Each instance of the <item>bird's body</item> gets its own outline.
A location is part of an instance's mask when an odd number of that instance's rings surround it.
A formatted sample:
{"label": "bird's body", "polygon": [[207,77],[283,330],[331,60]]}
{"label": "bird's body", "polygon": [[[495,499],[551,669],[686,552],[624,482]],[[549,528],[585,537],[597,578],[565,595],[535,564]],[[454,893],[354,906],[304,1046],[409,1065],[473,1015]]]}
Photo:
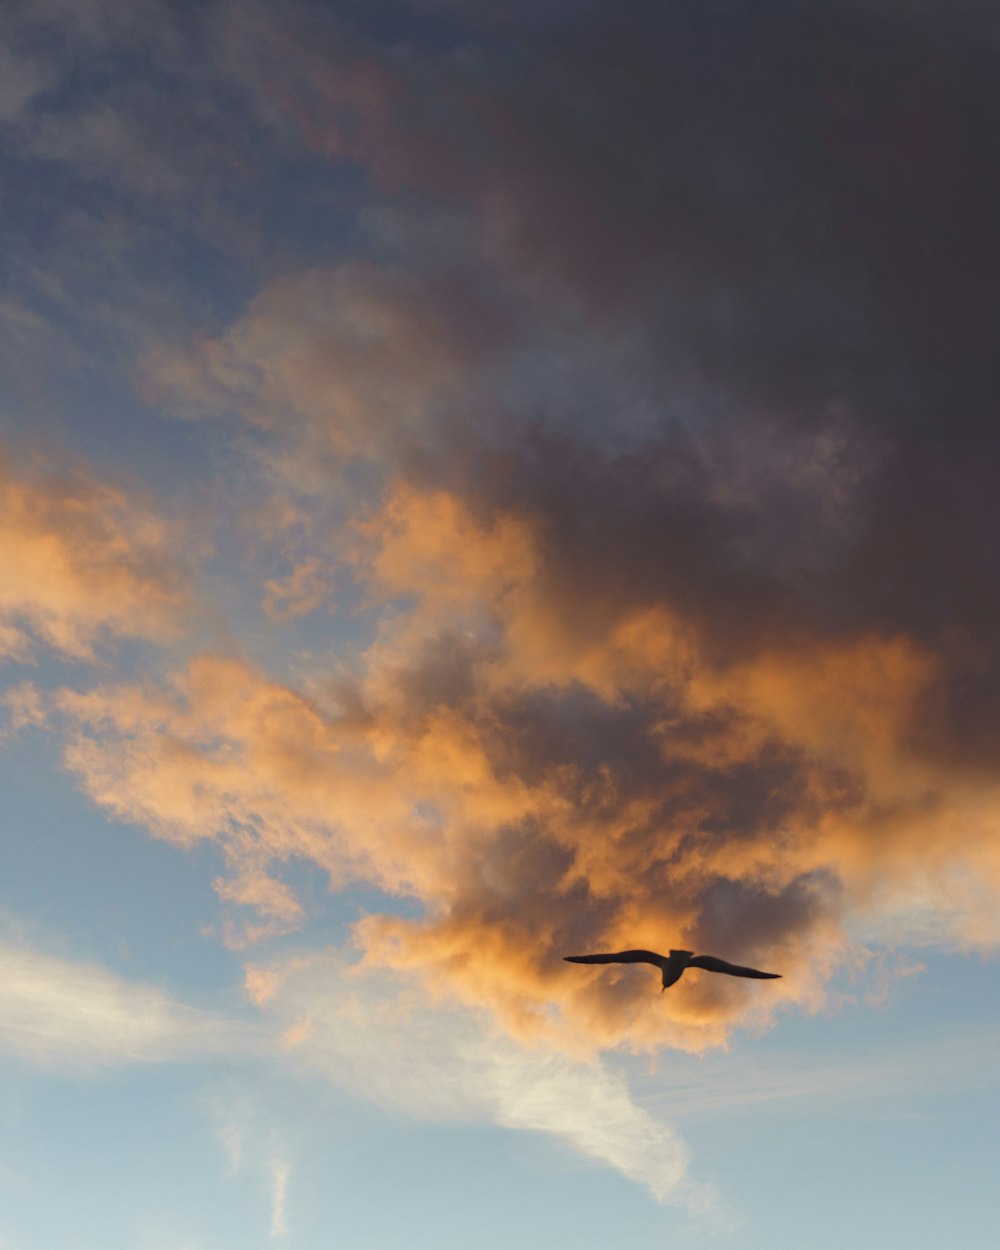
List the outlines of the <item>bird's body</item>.
{"label": "bird's body", "polygon": [[662,975],[662,991],[676,983],[687,968],[694,968],[746,978],[765,979],[779,979],[781,975],[732,964],[713,956],[699,955],[687,950],[671,949],[667,957],[648,950],[637,949],[613,953],[563,957],[568,962],[591,964],[622,963],[648,963],[659,968]]}

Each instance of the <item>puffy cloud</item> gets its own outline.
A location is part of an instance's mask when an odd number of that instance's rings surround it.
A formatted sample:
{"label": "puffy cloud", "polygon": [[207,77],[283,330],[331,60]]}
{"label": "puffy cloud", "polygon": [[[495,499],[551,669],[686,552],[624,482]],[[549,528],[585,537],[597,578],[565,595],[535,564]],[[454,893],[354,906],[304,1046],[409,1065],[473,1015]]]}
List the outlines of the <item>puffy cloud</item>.
{"label": "puffy cloud", "polygon": [[[898,932],[987,945],[997,941],[997,726],[1000,722],[996,381],[996,78],[975,5],[909,14],[896,4],[803,6],[774,0],[754,6],[672,6],[550,5],[525,42],[481,5],[461,31],[492,29],[492,44],[392,46],[316,18],[316,40],[255,10],[229,67],[325,157],[364,165],[393,210],[381,212],[383,257],[313,267],[269,281],[230,327],[148,358],[148,394],[197,413],[237,411],[252,427],[302,510],[335,496],[345,529],[295,553],[295,572],[263,587],[274,625],[317,602],[319,568],[352,576],[375,637],[296,686],[231,656],[203,655],[164,684],[109,686],[56,699],[68,727],[67,761],[97,803],[178,843],[218,838],[231,872],[217,887],[227,904],[260,914],[230,942],[291,930],[303,919],[280,865],[302,857],[342,884],[361,880],[422,905],[418,919],[371,915],[356,930],[370,966],[383,962],[498,1015],[510,1030],[565,1046],[721,1043],[735,1022],[765,1023],[779,1004],[816,1005],[837,962],[856,959],[849,935],[891,920]],[[567,969],[559,956],[591,946],[681,944],[775,967],[786,979],[765,988],[692,975],[659,1001],[641,971]],[[460,245],[426,224],[462,220]],[[265,91],[259,67],[279,65]]]}
{"label": "puffy cloud", "polygon": [[5,552],[3,577],[0,583],[0,647],[5,656],[20,659],[30,656],[34,637],[70,657],[91,658],[96,644],[109,635],[164,640],[179,634],[184,610],[189,606],[188,585],[171,551],[171,528],[143,505],[77,467],[57,474],[19,466],[6,456],[0,459],[0,538]]}
{"label": "puffy cloud", "polygon": [[519,274],[537,303],[570,300],[606,330],[622,324],[648,349],[644,366],[663,381],[662,394],[681,387],[703,397],[735,392],[743,402],[811,420],[831,398],[849,403],[878,424],[981,434],[998,378],[988,327],[996,320],[995,221],[1000,195],[992,137],[996,125],[995,56],[988,6],[972,3],[943,10],[879,0],[864,4],[820,3],[807,13],[793,0],[739,7],[711,2],[694,12],[644,1],[624,11],[610,3],[538,6],[539,13],[509,12],[506,22],[484,24],[484,5],[454,10],[445,46],[415,37],[405,51],[364,32],[367,23],[293,19],[279,29],[266,20],[254,27],[258,58],[281,47],[280,87],[256,69],[249,85],[293,120],[318,153],[368,169],[382,194],[431,193],[475,222],[483,252],[506,274]]}
{"label": "puffy cloud", "polygon": [[[219,887],[227,901],[256,905],[266,920],[289,928],[301,918],[287,886],[269,876],[294,857],[323,867],[337,886],[360,880],[424,904],[421,919],[369,915],[355,931],[369,962],[411,971],[473,1005],[488,1005],[518,1036],[542,1036],[571,1050],[592,1045],[718,1045],[735,1022],[765,1024],[781,1004],[819,1005],[830,972],[857,957],[848,933],[874,911],[903,911],[920,897],[959,941],[994,943],[999,861],[988,836],[1000,799],[993,778],[956,769],[924,746],[914,732],[945,669],[940,655],[908,636],[806,629],[807,616],[749,603],[742,641],[704,606],[720,597],[729,566],[712,569],[714,527],[699,527],[700,569],[674,533],[660,562],[642,563],[615,528],[643,532],[640,488],[622,492],[629,524],[607,511],[579,571],[566,565],[579,522],[569,509],[491,511],[440,489],[401,485],[365,530],[370,554],[359,568],[375,601],[392,604],[355,680],[317,681],[306,694],[230,658],[202,655],[166,689],[129,686],[60,697],[72,730],[66,759],[91,795],[115,814],[184,844],[206,836],[220,839],[236,876]],[[688,976],[662,1001],[636,970],[585,972],[562,964],[563,954],[633,945],[707,950],[784,972],[785,980],[767,986]],[[589,615],[581,577],[587,566],[602,587]],[[615,550],[636,574],[617,577]]]}

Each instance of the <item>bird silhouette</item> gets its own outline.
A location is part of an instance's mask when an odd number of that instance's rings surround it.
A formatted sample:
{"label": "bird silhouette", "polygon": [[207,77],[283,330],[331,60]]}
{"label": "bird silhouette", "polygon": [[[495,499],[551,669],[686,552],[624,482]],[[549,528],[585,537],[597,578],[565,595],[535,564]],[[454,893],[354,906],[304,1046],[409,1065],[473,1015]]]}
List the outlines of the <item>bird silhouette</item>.
{"label": "bird silhouette", "polygon": [[765,979],[779,979],[781,975],[732,964],[711,955],[697,955],[692,951],[671,949],[668,957],[648,950],[637,949],[605,954],[593,954],[563,957],[568,962],[588,964],[627,963],[648,963],[660,968],[662,975],[662,987],[661,992],[678,981],[686,969],[694,968],[746,978]]}

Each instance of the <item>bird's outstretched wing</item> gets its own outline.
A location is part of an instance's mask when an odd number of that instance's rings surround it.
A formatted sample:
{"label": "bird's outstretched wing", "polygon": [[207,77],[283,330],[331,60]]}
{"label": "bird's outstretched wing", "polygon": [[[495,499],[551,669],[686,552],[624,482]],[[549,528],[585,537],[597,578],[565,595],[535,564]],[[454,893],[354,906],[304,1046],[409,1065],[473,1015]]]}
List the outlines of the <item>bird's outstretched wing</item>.
{"label": "bird's outstretched wing", "polygon": [[612,953],[606,953],[564,957],[565,961],[588,964],[629,963],[648,963],[662,968],[667,961],[664,957],[654,952],[638,949]]}
{"label": "bird's outstretched wing", "polygon": [[719,958],[707,955],[700,955],[691,958],[688,963],[688,968],[698,968],[713,972],[727,974],[740,977],[762,979],[780,979],[781,975],[761,971],[751,968],[732,964]]}

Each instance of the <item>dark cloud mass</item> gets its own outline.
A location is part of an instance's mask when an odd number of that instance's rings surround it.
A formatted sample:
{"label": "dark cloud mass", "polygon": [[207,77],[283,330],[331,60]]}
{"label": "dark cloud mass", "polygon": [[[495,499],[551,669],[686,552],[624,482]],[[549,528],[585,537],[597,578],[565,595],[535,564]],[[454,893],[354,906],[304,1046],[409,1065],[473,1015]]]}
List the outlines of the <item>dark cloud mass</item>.
{"label": "dark cloud mass", "polygon": [[[861,4],[709,3],[570,7],[506,49],[443,58],[444,95],[483,136],[474,157],[452,136],[438,182],[434,149],[408,134],[414,186],[451,195],[480,221],[485,259],[555,320],[570,307],[589,331],[624,337],[662,418],[637,450],[618,454],[563,425],[559,434],[529,421],[513,452],[456,467],[424,460],[418,479],[457,491],[479,515],[515,514],[535,535],[534,622],[567,661],[537,688],[489,705],[485,748],[495,771],[533,785],[548,777],[575,809],[605,821],[627,895],[593,910],[596,925],[623,937],[630,906],[682,917],[687,942],[755,949],[818,931],[843,908],[843,884],[823,829],[846,823],[875,860],[894,837],[883,828],[941,786],[940,772],[986,776],[994,765],[998,717],[996,433],[1000,299],[1000,101],[995,24],[986,10]],[[799,717],[856,683],[836,735],[767,721],[768,692],[748,709],[738,688],[696,712],[688,684],[702,671],[745,673],[783,660],[801,683]],[[665,608],[697,645],[676,670],[642,664],[597,695],[565,683],[630,620]],[[498,896],[488,871],[442,923],[474,928],[463,909],[479,899],[476,925],[528,923],[522,942],[542,926],[530,900],[550,898],[572,874],[558,855],[541,856]],[[927,775],[885,799],[875,765],[839,750],[832,739],[882,717],[896,753]],[[829,653],[884,649],[872,670],[822,677]],[[773,870],[725,868],[733,843],[756,845]],[[704,743],[739,742],[742,721],[754,723],[753,742],[707,764]],[[641,794],[645,820],[616,836],[609,831]],[[913,656],[913,674],[889,672],[888,649]],[[671,417],[678,394],[691,398],[686,421]],[[783,842],[804,871],[781,871]],[[509,858],[508,834],[491,845],[491,857]],[[540,895],[526,881],[540,873],[551,883]]]}
{"label": "dark cloud mass", "polygon": [[994,224],[1000,196],[995,79],[996,37],[990,15],[968,7],[905,12],[895,5],[771,3],[572,5],[526,32],[515,22],[508,42],[477,42],[474,6],[442,54],[355,49],[347,65],[312,65],[312,132],[349,133],[341,145],[389,184],[450,193],[475,203],[504,263],[564,284],[599,322],[624,318],[662,366],[734,387],[743,398],[808,416],[834,397],[862,408],[868,420],[908,424],[915,429],[972,428],[994,391],[993,331],[998,295]]}

